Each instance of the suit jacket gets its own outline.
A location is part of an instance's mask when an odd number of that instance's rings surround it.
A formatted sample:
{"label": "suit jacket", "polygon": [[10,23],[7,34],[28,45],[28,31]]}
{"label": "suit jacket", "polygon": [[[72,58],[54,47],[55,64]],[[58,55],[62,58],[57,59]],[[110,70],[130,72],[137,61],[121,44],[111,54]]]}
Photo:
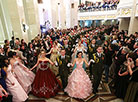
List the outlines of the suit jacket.
{"label": "suit jacket", "polygon": [[65,50],[67,55],[70,56],[71,56],[71,52],[72,48],[71,45],[68,45],[68,47],[65,47],[65,44],[63,47]]}
{"label": "suit jacket", "polygon": [[105,55],[102,53],[100,58],[96,52],[95,54],[94,52],[93,57],[92,59],[96,62],[93,64],[93,68],[91,69],[95,70],[99,70],[100,72],[103,71],[105,62]]}
{"label": "suit jacket", "polygon": [[96,44],[94,48],[91,44],[91,42],[88,46],[88,49],[89,59],[91,59],[93,54],[96,53],[97,46]]}
{"label": "suit jacket", "polygon": [[69,72],[69,66],[68,68],[67,64],[70,63],[70,57],[66,55],[65,54],[65,58],[63,59],[61,59],[61,56],[57,57],[56,60],[58,64],[59,68],[59,74],[65,73],[68,74]]}

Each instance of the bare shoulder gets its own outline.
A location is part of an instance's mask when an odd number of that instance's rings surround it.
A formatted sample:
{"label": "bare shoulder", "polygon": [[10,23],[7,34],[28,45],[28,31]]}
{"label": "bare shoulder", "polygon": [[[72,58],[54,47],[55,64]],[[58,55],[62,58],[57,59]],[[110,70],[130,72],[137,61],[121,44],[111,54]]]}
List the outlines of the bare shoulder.
{"label": "bare shoulder", "polygon": [[40,58],[38,58],[38,61],[42,59]]}
{"label": "bare shoulder", "polygon": [[49,58],[45,58],[46,61],[50,61],[50,59]]}
{"label": "bare shoulder", "polygon": [[41,58],[38,58],[38,62],[42,60]]}

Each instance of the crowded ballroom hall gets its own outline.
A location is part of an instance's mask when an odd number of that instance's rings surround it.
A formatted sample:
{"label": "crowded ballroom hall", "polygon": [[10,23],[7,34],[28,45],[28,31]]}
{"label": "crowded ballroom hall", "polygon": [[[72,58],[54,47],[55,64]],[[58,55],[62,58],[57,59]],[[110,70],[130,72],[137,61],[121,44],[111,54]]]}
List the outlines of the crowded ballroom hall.
{"label": "crowded ballroom hall", "polygon": [[138,0],[0,0],[0,102],[138,102]]}

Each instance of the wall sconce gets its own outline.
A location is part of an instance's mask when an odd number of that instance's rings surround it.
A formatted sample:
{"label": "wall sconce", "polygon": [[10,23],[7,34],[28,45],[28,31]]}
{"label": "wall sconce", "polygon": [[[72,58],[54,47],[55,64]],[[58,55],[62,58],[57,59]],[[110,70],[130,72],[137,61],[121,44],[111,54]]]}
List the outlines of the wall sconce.
{"label": "wall sconce", "polygon": [[23,28],[23,31],[26,32],[29,28],[29,26],[25,24],[22,24]]}

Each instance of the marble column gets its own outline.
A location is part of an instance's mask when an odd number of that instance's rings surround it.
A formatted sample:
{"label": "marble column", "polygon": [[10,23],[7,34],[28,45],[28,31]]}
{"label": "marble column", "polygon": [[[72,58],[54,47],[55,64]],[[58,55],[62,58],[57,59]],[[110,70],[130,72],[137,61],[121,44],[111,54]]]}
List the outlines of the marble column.
{"label": "marble column", "polygon": [[0,44],[3,44],[4,42],[5,37],[3,27],[1,19],[0,20]]}
{"label": "marble column", "polygon": [[59,2],[58,4],[58,22],[59,20],[58,28],[61,28],[61,17],[60,13],[61,11],[61,7],[59,6],[61,6]]}
{"label": "marble column", "polygon": [[92,26],[95,27],[96,27],[96,21],[94,19],[92,22]]}
{"label": "marble column", "polygon": [[119,20],[119,28],[120,32],[122,30],[128,30],[129,28],[130,18],[123,18]]}
{"label": "marble column", "polygon": [[138,24],[138,18],[135,17],[136,7],[136,1],[138,0],[133,0],[133,4],[132,9],[130,22],[128,35],[129,34],[135,34],[133,33],[138,32],[138,28],[137,30]]}
{"label": "marble column", "polygon": [[5,39],[7,39],[8,38],[7,33],[8,32],[6,28],[5,20],[4,17],[5,19],[4,15],[3,4],[1,0],[0,3],[0,43],[3,44]]}
{"label": "marble column", "polygon": [[[61,0],[60,6],[61,8],[60,9],[61,21],[61,25],[62,29],[65,29],[66,27],[66,16],[67,18],[66,12],[66,8],[65,3],[67,3],[63,1],[65,0]],[[66,1],[67,1],[68,0],[66,0]]]}
{"label": "marble column", "polygon": [[67,10],[66,10],[68,2],[70,1],[67,0],[51,0],[51,16],[52,20],[51,18],[52,23],[51,23],[53,28],[58,27],[56,28],[62,29],[66,28],[66,25],[68,22],[67,18],[66,20],[67,14]]}
{"label": "marble column", "polygon": [[5,0],[7,5],[8,5],[7,8],[9,12],[9,15],[11,23],[12,29],[13,29],[15,38],[20,38],[20,39],[24,38],[26,42],[27,40],[28,42],[27,32],[25,32],[23,31],[24,27],[23,26],[23,22],[25,22],[25,18],[24,13],[23,4],[22,0]]}
{"label": "marble column", "polygon": [[59,23],[58,19],[59,21],[58,16],[58,1],[56,0],[51,0],[51,16],[52,20],[51,18],[51,24],[53,28],[60,26],[59,25]]}
{"label": "marble column", "polygon": [[12,31],[13,29],[11,23],[10,17],[8,9],[8,6],[6,0],[0,0],[0,13],[1,27],[1,31],[0,35],[1,33],[0,38],[1,40],[0,41],[2,44],[5,39],[6,39],[10,40],[12,35]]}
{"label": "marble column", "polygon": [[77,0],[72,0],[71,3],[72,6],[73,3],[74,7],[73,8],[71,7],[71,27],[78,26],[78,9],[79,1]]}
{"label": "marble column", "polygon": [[34,38],[37,34],[40,34],[40,24],[39,19],[38,8],[38,4],[37,0],[23,0],[23,8],[24,6],[25,15],[26,25],[29,27],[27,31],[28,35],[28,41],[29,41]]}
{"label": "marble column", "polygon": [[71,0],[66,0],[64,4],[65,4],[66,12],[66,28],[70,28],[71,26]]}

